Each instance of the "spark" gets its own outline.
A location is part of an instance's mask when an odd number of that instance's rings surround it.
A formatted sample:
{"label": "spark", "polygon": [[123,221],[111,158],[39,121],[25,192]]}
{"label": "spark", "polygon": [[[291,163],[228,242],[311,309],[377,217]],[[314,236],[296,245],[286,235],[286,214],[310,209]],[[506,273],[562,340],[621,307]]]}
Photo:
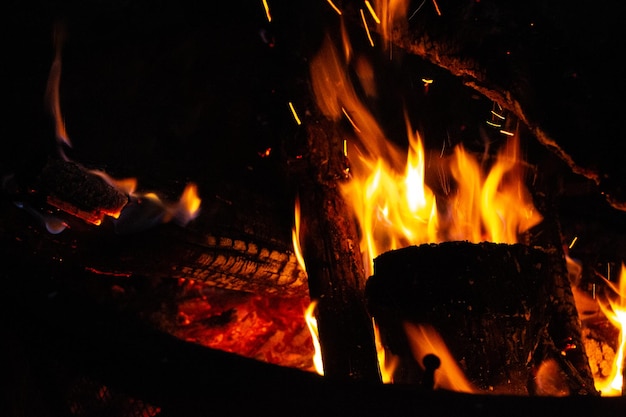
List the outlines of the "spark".
{"label": "spark", "polygon": [[377,24],[380,24],[381,22],[373,8],[368,0],[365,0],[365,3],[370,13],[374,19]]}
{"label": "spark", "polygon": [[592,285],[592,297],[595,301],[596,297],[596,285],[594,282]]}
{"label": "spark", "polygon": [[493,110],[491,110],[491,114],[501,119],[502,120],[506,119],[505,118],[505,116],[504,116],[500,114],[499,114]]}
{"label": "spark", "polygon": [[408,19],[409,20],[411,20],[419,11],[424,5],[426,1],[427,0],[423,0],[422,2],[417,8],[411,15]]}
{"label": "spark", "polygon": [[575,237],[574,237],[572,241],[567,248],[572,249],[576,242],[577,242],[578,238],[577,236]]}
{"label": "spark", "polygon": [[300,125],[301,125],[301,121],[294,107],[292,102],[290,102],[288,103],[291,111],[297,124]]}
{"label": "spark", "polygon": [[354,122],[345,109],[345,108],[342,107],[342,111],[347,119],[353,127],[354,128],[356,132],[360,133],[361,131]]}
{"label": "spark", "polygon": [[514,132],[512,132],[505,130],[501,129],[499,132],[502,134],[509,136],[514,136]]}
{"label": "spark", "polygon": [[435,81],[432,79],[422,78],[422,82],[424,83],[424,92],[427,93],[428,93],[430,84],[431,84]]}
{"label": "spark", "polygon": [[360,9],[360,12],[361,16],[366,32],[367,36],[372,47],[374,46],[374,43],[369,30],[365,17],[363,10],[364,9]]}
{"label": "spark", "polygon": [[433,0],[433,4],[435,8],[438,15],[439,16],[441,16],[441,12],[439,8],[438,4],[436,0]]}
{"label": "spark", "polygon": [[498,128],[503,126],[500,124],[495,123],[488,120],[487,119],[486,123],[491,126],[493,127],[497,127]]}
{"label": "spark", "polygon": [[341,10],[331,1],[333,0],[327,0],[328,4],[337,12],[337,14],[341,16],[342,14]]}
{"label": "spark", "polygon": [[269,8],[269,4],[268,4],[267,0],[262,0],[262,1],[268,22],[271,22],[272,20]]}

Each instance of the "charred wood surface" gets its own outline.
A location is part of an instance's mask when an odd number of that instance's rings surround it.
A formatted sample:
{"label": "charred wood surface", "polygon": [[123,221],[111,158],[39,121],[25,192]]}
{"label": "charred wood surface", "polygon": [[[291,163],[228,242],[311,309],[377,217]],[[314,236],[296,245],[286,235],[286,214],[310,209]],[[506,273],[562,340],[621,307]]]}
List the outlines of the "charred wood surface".
{"label": "charred wood surface", "polygon": [[[546,281],[546,292],[550,301],[548,310],[548,326],[544,329],[550,336],[551,341],[542,348],[546,352],[552,351],[551,354],[560,365],[562,370],[568,379],[576,383],[579,390],[594,392],[593,376],[583,337],[582,315],[580,310],[583,306],[577,307],[573,292],[573,288],[578,285],[568,271],[565,249],[568,245],[562,229],[562,222],[557,203],[559,193],[559,183],[554,181],[551,168],[547,168],[537,176],[534,185],[535,202],[537,209],[543,214],[543,220],[540,225],[531,231],[529,238],[533,245],[541,247],[546,253],[551,270],[550,279]],[[539,360],[544,355],[538,354],[533,359],[534,367],[540,367]]]}
{"label": "charred wood surface", "polygon": [[[257,211],[238,209],[220,199],[206,201],[208,207],[212,205],[213,210],[208,210],[193,224],[183,227],[173,224],[145,224],[135,232],[117,233],[111,219],[106,217],[100,226],[96,226],[48,205],[45,199],[5,194],[2,207],[3,214],[0,229],[13,245],[21,246],[32,252],[33,258],[62,260],[101,274],[115,276],[136,276],[193,280],[221,288],[260,294],[307,297],[308,293],[306,274],[299,265],[289,242],[282,238],[281,226],[275,222],[257,206]],[[52,233],[52,223],[65,225]],[[227,217],[228,223],[220,223]],[[272,230],[270,223],[277,227]]]}
{"label": "charred wood surface", "polygon": [[[488,243],[444,242],[445,243],[415,246],[386,253],[375,259],[375,274],[367,283],[368,305],[381,329],[389,349],[403,359],[397,377],[414,382],[423,376],[422,358],[413,358],[408,337],[403,328],[405,322],[430,325],[439,331],[455,359],[459,362],[469,381],[484,392],[524,394],[563,395],[596,394],[588,366],[577,369],[578,361],[569,362],[568,354],[559,331],[571,323],[578,324],[575,309],[565,321],[561,312],[555,315],[555,306],[567,302],[568,297],[557,291],[560,271],[552,268],[548,252],[519,244],[509,245]],[[545,375],[539,375],[538,368],[547,360],[556,360],[560,365],[562,374],[549,375],[560,382],[546,388]]]}
{"label": "charred wood surface", "polygon": [[342,380],[350,379],[380,382],[380,374],[377,360],[371,319],[366,309],[364,296],[365,280],[356,225],[349,209],[340,192],[339,185],[343,179],[344,160],[341,141],[330,120],[310,118],[307,122],[307,150],[302,175],[294,177],[299,181],[298,191],[301,204],[301,229],[300,240],[307,273],[310,298],[318,302],[316,315],[318,320],[319,336],[324,364],[325,376]]}

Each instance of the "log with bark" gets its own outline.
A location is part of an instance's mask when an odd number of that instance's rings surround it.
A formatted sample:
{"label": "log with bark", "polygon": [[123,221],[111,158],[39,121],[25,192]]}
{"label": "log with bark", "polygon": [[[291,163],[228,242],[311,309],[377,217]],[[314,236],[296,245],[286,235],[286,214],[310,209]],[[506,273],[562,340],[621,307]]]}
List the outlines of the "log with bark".
{"label": "log with bark", "polygon": [[[556,313],[556,305],[567,302],[568,298],[554,290],[562,272],[552,266],[549,252],[519,244],[512,245],[489,243],[446,242],[409,247],[385,253],[375,259],[375,273],[367,282],[368,306],[381,330],[383,340],[390,352],[401,359],[395,377],[400,382],[416,382],[422,379],[425,371],[421,362],[423,358],[413,356],[417,352],[439,354],[426,344],[433,342],[426,339],[421,347],[416,345],[405,325],[429,325],[438,331],[468,379],[478,392],[506,393],[520,395],[597,395],[588,365],[580,366],[575,341],[563,339],[563,331],[577,328],[580,335],[579,319],[575,310],[567,317]],[[545,367],[554,362],[554,369],[546,372]]]}
{"label": "log with bark", "polygon": [[364,301],[365,276],[359,246],[359,238],[356,224],[349,207],[341,195],[340,184],[345,180],[345,160],[342,140],[333,122],[318,115],[305,118],[306,136],[302,165],[292,171],[292,180],[296,182],[301,210],[300,240],[307,274],[310,299],[317,301],[317,322],[324,366],[324,375],[330,378],[342,380],[362,380],[372,382],[381,382],[376,353],[372,323]]}

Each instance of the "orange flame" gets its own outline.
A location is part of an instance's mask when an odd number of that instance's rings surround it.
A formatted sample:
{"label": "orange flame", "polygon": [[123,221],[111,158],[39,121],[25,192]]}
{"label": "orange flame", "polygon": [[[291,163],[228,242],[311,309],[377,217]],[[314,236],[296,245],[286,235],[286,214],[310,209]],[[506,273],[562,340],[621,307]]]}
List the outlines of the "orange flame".
{"label": "orange flame", "polygon": [[[315,310],[317,306],[317,300],[312,300],[309,304],[304,313],[304,317],[312,339],[314,350],[313,362],[315,370],[319,375],[324,375],[324,369],[321,346],[319,338],[319,334],[317,322],[315,315]],[[300,244],[300,201],[298,196],[296,196],[294,214],[294,225],[292,229],[292,242],[296,258],[300,267],[306,272],[306,267]]]}
{"label": "orange flame", "polygon": [[441,361],[440,367],[435,372],[435,389],[445,389],[459,392],[474,393],[479,392],[467,379],[454,358],[447,348],[445,342],[437,331],[432,327],[428,325],[419,325],[406,322],[404,325],[405,331],[408,337],[412,352],[414,357],[419,364],[423,366],[422,361],[425,356],[429,354],[435,354]]}
{"label": "orange flame", "polygon": [[61,53],[65,35],[63,25],[57,24],[54,29],[54,38],[55,56],[50,70],[46,88],[46,99],[49,105],[50,111],[55,123],[56,136],[59,151],[63,157],[62,144],[71,147],[71,143],[67,133],[61,110],[59,86],[60,86],[62,64]]}
{"label": "orange flame", "polygon": [[[451,183],[452,195],[437,196],[426,183],[426,155],[421,138],[410,125],[409,118],[405,114],[405,122],[409,147],[407,152],[402,152],[388,139],[367,106],[361,100],[356,91],[363,91],[373,96],[375,89],[369,82],[373,77],[367,76],[369,66],[365,64],[363,58],[356,58],[350,47],[348,35],[342,31],[343,58],[338,52],[330,38],[326,38],[320,51],[311,61],[311,80],[317,104],[324,115],[337,122],[345,116],[353,127],[354,140],[347,141],[346,153],[351,163],[351,178],[342,188],[343,196],[352,207],[362,232],[361,247],[367,277],[373,272],[373,259],[383,252],[409,245],[456,240],[465,240],[473,242],[490,241],[501,243],[517,243],[519,235],[541,222],[542,218],[533,205],[530,195],[524,183],[524,173],[517,134],[504,135],[505,144],[493,160],[479,160],[460,146],[455,149],[452,158],[437,160],[443,182]],[[350,65],[355,65],[361,86],[357,89],[348,77]]]}
{"label": "orange flame", "polygon": [[[361,233],[360,248],[367,278],[373,274],[373,260],[383,252],[411,245],[457,240],[474,242],[491,241],[499,243],[516,243],[520,235],[541,222],[542,216],[535,208],[525,185],[523,162],[520,157],[519,138],[516,132],[500,129],[505,144],[493,159],[478,159],[459,145],[449,158],[441,157],[429,165],[438,167],[437,177],[441,179],[445,195],[439,196],[426,184],[427,155],[420,135],[411,125],[409,117],[405,114],[408,149],[405,153],[389,140],[358,92],[362,92],[368,97],[376,97],[377,93],[371,64],[352,50],[348,33],[342,24],[340,47],[336,47],[329,35],[325,38],[319,51],[310,62],[311,84],[317,105],[324,116],[336,122],[347,120],[353,131],[345,133],[351,138],[344,141],[344,154],[350,161],[350,180],[341,185],[342,196],[352,208]],[[447,350],[445,344],[433,328],[407,326],[406,331],[411,337],[414,352],[417,358],[431,352],[442,358],[443,369],[439,371],[438,386],[458,391],[475,392]],[[390,41],[395,26],[405,18],[408,4],[406,0],[390,1],[379,0],[372,6],[366,3],[380,28],[384,40]],[[386,372],[384,350],[378,345],[381,373]],[[383,376],[387,382],[392,381],[392,372]],[[354,73],[360,85],[353,85]],[[365,30],[367,25],[361,9]],[[440,15],[437,3],[433,3]]]}
{"label": "orange flame", "polygon": [[622,395],[624,378],[624,357],[626,353],[626,266],[622,263],[618,286],[606,280],[608,286],[614,294],[614,297],[609,297],[603,302],[599,301],[599,305],[602,311],[610,321],[619,331],[616,353],[611,369],[610,375],[605,378],[595,380],[596,389],[601,392],[602,396],[618,396]]}
{"label": "orange flame", "polygon": [[399,357],[388,353],[382,343],[379,327],[376,323],[374,318],[372,318],[372,322],[374,331],[375,347],[376,347],[377,357],[381,374],[381,379],[383,383],[393,383],[393,375],[399,363]]}

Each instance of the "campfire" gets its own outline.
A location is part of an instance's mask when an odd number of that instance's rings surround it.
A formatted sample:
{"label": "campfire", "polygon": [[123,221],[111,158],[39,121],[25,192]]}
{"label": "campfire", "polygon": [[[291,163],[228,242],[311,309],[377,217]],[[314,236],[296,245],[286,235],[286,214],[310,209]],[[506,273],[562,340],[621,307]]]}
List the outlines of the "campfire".
{"label": "campfire", "polygon": [[[524,414],[547,414],[567,403],[592,412],[622,405],[626,298],[621,193],[610,170],[585,163],[541,112],[549,108],[517,83],[534,82],[519,75],[525,45],[495,45],[491,51],[468,51],[464,40],[441,31],[471,16],[482,23],[505,24],[477,1],[462,7],[435,2],[359,2],[306,4],[307,17],[289,18],[296,5],[262,1],[244,14],[254,33],[222,25],[243,47],[214,46],[224,57],[224,68],[207,75],[201,69],[220,65],[203,57],[213,44],[199,17],[184,13],[172,19],[186,29],[158,39],[165,49],[138,51],[152,43],[126,23],[117,32],[124,46],[101,37],[115,11],[91,22],[81,12],[69,11],[66,20],[50,19],[52,55],[43,87],[51,122],[40,149],[27,156],[35,161],[3,174],[3,218],[0,228],[9,256],[3,273],[19,303],[30,309],[11,326],[18,356],[35,357],[30,374],[57,387],[38,404],[45,408],[52,397],[56,413],[78,416],[107,409],[117,415],[200,415],[214,409],[203,385],[181,387],[181,379],[210,374],[209,398],[248,398],[256,404],[233,404],[226,414],[271,407],[274,400],[296,408],[308,391],[321,402],[314,411],[328,413],[418,410],[434,416],[467,409],[516,407]],[[232,68],[256,59],[282,70],[278,74],[251,64],[253,77],[241,86]],[[140,60],[161,64],[165,78],[143,79],[154,68]],[[93,79],[104,75],[121,85],[100,87]],[[207,116],[227,126],[217,131],[203,125]],[[238,120],[237,112],[255,115],[249,126]],[[32,278],[36,290],[15,278],[23,274]],[[529,38],[534,42],[535,21],[528,15]],[[380,399],[375,407],[359,398],[370,395]],[[163,33],[156,18],[147,33]],[[487,46],[495,33],[478,31]],[[207,91],[195,90],[198,80],[211,84]],[[24,382],[14,390],[41,390]],[[181,102],[154,99],[162,93]]]}

